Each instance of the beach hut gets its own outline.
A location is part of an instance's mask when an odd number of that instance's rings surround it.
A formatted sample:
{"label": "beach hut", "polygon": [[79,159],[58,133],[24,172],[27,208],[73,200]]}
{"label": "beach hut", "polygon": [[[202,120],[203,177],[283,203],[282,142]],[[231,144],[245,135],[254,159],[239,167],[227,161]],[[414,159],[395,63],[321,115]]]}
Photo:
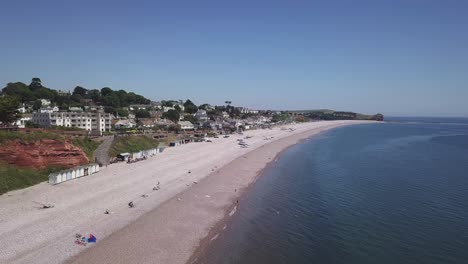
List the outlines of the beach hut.
{"label": "beach hut", "polygon": [[97,164],[89,164],[87,165],[81,166],[49,174],[49,183],[53,184],[57,184],[62,182],[67,181],[99,172],[99,165]]}
{"label": "beach hut", "polygon": [[177,141],[172,141],[174,142],[170,142],[169,145],[171,147],[179,146],[181,144]]}
{"label": "beach hut", "polygon": [[121,153],[117,155],[117,159],[121,161],[128,161],[128,159],[130,155],[130,153]]}

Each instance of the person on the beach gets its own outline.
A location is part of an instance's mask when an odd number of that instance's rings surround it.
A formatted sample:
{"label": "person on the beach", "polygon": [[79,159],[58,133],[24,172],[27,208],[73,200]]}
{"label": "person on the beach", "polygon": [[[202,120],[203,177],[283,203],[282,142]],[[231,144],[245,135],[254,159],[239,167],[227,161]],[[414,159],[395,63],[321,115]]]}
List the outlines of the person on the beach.
{"label": "person on the beach", "polygon": [[131,202],[129,202],[128,206],[131,208],[135,207],[134,206],[134,204],[132,200]]}

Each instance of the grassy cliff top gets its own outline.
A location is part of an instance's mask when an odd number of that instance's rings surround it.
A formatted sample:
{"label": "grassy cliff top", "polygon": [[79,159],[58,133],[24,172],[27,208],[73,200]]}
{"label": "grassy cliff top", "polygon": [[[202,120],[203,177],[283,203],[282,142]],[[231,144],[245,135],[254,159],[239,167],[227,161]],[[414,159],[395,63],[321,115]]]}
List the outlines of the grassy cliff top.
{"label": "grassy cliff top", "polygon": [[114,140],[110,149],[109,154],[111,157],[115,157],[117,155],[121,153],[130,152],[136,152],[148,149],[157,148],[159,144],[159,141],[145,136],[128,136],[124,137],[119,137]]}
{"label": "grassy cliff top", "polygon": [[25,133],[13,131],[0,131],[0,145],[4,144],[9,141],[12,140],[19,140],[23,141],[30,142],[36,141],[44,139],[50,139],[63,141],[64,137],[55,133],[49,133],[41,131],[37,131]]}

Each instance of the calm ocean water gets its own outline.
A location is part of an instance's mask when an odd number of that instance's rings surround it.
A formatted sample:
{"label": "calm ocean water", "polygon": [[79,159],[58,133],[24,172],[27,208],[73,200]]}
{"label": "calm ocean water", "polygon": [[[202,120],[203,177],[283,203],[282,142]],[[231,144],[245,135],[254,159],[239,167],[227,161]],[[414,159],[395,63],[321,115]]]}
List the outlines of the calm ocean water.
{"label": "calm ocean water", "polygon": [[392,118],[390,123],[349,126],[330,131],[287,150],[274,165],[270,166],[248,194],[240,200],[240,209],[228,222],[228,227],[210,247],[199,257],[199,263],[253,263],[381,263],[468,263],[468,119],[422,118]]}

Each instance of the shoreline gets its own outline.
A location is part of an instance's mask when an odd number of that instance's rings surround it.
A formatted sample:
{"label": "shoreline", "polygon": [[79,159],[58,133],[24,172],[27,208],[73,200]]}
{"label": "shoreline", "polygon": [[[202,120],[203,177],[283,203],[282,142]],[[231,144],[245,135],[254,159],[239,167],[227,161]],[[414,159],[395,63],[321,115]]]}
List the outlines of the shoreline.
{"label": "shoreline", "polygon": [[[245,194],[263,173],[263,171],[285,151],[289,148],[321,133],[339,127],[355,124],[360,124],[368,122],[355,122],[351,123],[342,123],[311,129],[275,140],[259,147],[235,159],[221,168],[217,172],[213,172],[197,184],[187,190],[183,191],[150,212],[144,215],[129,225],[111,235],[95,247],[88,249],[67,261],[67,263],[183,263],[192,263],[196,261],[199,253],[218,237],[219,233],[224,229],[227,222],[237,209],[239,205],[236,201],[241,201]],[[239,170],[246,176],[239,182],[234,179]],[[213,201],[205,201],[215,197],[219,201],[210,206]],[[167,222],[167,216],[171,217],[172,223]],[[146,242],[137,243],[139,237]],[[217,194],[212,191],[217,189],[221,191]],[[192,222],[198,227],[188,224],[187,222]],[[184,237],[189,239],[186,241],[181,241]],[[125,238],[129,241],[135,242],[125,242]],[[174,233],[180,233],[174,237]]]}
{"label": "shoreline", "polygon": [[226,205],[223,218],[221,219],[210,228],[208,233],[198,244],[190,257],[186,262],[186,264],[192,264],[198,261],[199,256],[208,248],[210,244],[216,240],[219,236],[226,228],[230,219],[235,213],[239,207],[247,192],[249,192],[257,182],[259,178],[263,176],[265,170],[274,163],[275,163],[280,156],[286,151],[290,148],[296,145],[303,143],[308,140],[320,134],[339,127],[335,127],[328,130],[322,131],[303,139],[301,139],[297,142],[286,147],[280,151],[274,156],[272,160],[265,164],[265,167],[261,169],[249,184],[249,185],[242,189],[237,197],[236,202],[232,201],[231,204]]}
{"label": "shoreline", "polygon": [[[55,185],[43,183],[24,189],[10,192],[0,196],[0,244],[0,262],[11,263],[90,263],[185,263],[216,223],[223,219],[226,210],[257,177],[269,162],[285,148],[322,131],[343,125],[373,123],[368,121],[325,121],[290,125],[270,129],[246,131],[243,136],[235,134],[228,138],[213,139],[211,143],[193,143],[167,149],[159,155],[136,164],[115,164],[101,170],[98,174]],[[74,244],[76,233],[95,235],[99,239],[96,244],[85,247]],[[44,210],[38,209],[36,202],[55,204],[55,208]],[[249,148],[241,148],[237,143],[242,137],[249,144]],[[156,191],[151,190],[160,180],[162,189]],[[136,208],[128,208],[129,201],[134,201]],[[104,214],[107,209],[112,213]]]}
{"label": "shoreline", "polygon": [[[307,133],[310,134],[303,138],[299,138],[295,143],[286,146],[278,152],[275,155],[257,174],[249,184],[249,185],[242,189],[237,198],[237,202],[231,201],[233,202],[225,207],[223,219],[221,219],[211,227],[208,233],[198,244],[190,257],[185,263],[190,264],[196,263],[201,254],[209,247],[211,243],[217,240],[219,236],[226,228],[230,219],[237,210],[245,196],[247,192],[249,192],[257,182],[260,177],[262,177],[266,169],[276,162],[279,157],[286,151],[296,145],[301,144],[323,133],[342,127],[350,125],[357,125],[355,124],[348,124],[327,128],[322,130],[316,131],[312,134],[309,133],[312,131],[306,131],[300,134],[291,136],[300,136]],[[365,123],[357,123],[360,124],[367,124]]]}

